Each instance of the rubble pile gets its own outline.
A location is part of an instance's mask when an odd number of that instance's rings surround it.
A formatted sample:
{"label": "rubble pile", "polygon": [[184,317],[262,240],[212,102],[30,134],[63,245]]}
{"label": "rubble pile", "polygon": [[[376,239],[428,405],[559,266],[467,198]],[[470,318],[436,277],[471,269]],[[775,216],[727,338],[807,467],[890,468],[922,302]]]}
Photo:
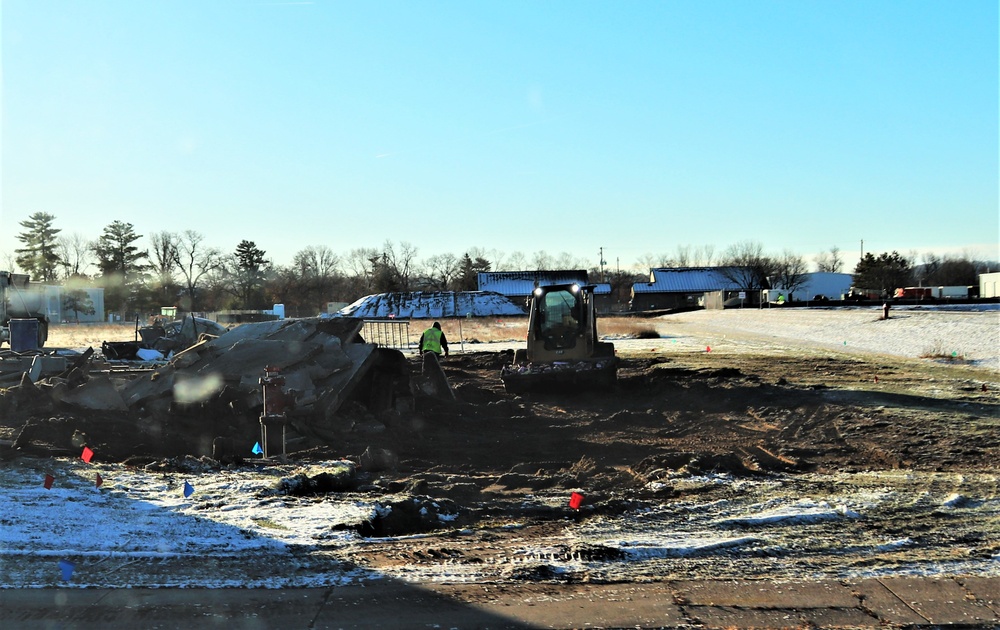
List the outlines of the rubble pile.
{"label": "rubble pile", "polygon": [[62,361],[59,372],[33,381],[26,371],[17,385],[0,391],[0,417],[9,420],[20,418],[23,425],[14,428],[13,439],[0,441],[0,453],[5,445],[24,449],[32,444],[50,453],[73,448],[72,432],[87,434],[91,444],[99,443],[105,456],[163,455],[232,456],[232,451],[249,455],[251,446],[260,438],[263,398],[261,380],[265,373],[280,373],[284,383],[281,419],[296,437],[323,441],[352,426],[342,415],[360,413],[377,418],[413,409],[409,364],[401,352],[367,343],[359,336],[364,321],[353,318],[309,318],[244,324],[216,337],[209,336],[179,352],[154,369],[123,370],[87,355],[86,361]]}

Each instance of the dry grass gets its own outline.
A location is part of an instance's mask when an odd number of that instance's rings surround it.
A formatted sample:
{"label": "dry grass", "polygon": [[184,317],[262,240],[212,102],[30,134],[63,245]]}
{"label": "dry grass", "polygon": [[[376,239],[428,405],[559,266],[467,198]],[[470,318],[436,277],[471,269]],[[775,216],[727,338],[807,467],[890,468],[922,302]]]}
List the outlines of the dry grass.
{"label": "dry grass", "polygon": [[[477,318],[453,319],[439,319],[449,340],[463,339],[468,342],[499,342],[522,341],[526,338],[528,321],[526,317]],[[627,338],[657,338],[661,336],[649,322],[625,317],[605,317],[598,320],[598,331],[601,337]],[[418,335],[436,320],[410,320],[410,332]]]}
{"label": "dry grass", "polygon": [[944,345],[942,341],[938,339],[930,346],[923,351],[919,356],[922,358],[937,360],[945,360],[951,362],[964,362],[965,358],[964,355],[955,350],[948,352],[944,350]]}
{"label": "dry grass", "polygon": [[83,348],[90,347],[99,348],[104,341],[132,341],[136,339],[135,326],[134,322],[119,324],[52,324],[49,328],[46,347]]}
{"label": "dry grass", "polygon": [[[464,318],[440,319],[443,328],[450,341],[483,342],[520,342],[526,338],[527,326],[527,317],[482,317],[478,318]],[[104,341],[131,341],[136,339],[134,322],[118,324],[66,324],[50,325],[47,347],[83,348],[90,347],[99,348]],[[626,338],[656,338],[660,336],[649,322],[625,317],[606,317],[598,320],[598,332],[603,337]],[[431,326],[435,319],[412,319],[410,323],[410,336],[418,336],[425,329]]]}

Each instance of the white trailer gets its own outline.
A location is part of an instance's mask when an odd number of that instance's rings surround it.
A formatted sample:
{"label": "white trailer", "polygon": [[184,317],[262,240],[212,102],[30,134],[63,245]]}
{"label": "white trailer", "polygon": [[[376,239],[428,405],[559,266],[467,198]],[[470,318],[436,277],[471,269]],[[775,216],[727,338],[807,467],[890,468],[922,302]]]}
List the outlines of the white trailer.
{"label": "white trailer", "polygon": [[932,296],[938,299],[967,299],[969,298],[972,287],[966,286],[940,286],[932,288]]}

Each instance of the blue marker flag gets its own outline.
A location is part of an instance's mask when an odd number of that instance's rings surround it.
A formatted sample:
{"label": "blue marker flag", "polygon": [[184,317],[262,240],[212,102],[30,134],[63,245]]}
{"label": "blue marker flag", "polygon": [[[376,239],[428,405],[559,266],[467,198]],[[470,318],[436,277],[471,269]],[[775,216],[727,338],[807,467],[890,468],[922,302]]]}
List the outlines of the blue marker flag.
{"label": "blue marker flag", "polygon": [[252,451],[253,454],[258,454],[258,455],[263,453],[263,451],[259,443],[260,442],[255,442]]}
{"label": "blue marker flag", "polygon": [[59,560],[59,567],[61,571],[62,576],[62,580],[66,581],[70,581],[72,577],[72,574],[75,568],[75,564],[69,561],[65,560]]}
{"label": "blue marker flag", "polygon": [[183,493],[185,498],[189,497],[194,493],[194,488],[189,482],[185,481]]}

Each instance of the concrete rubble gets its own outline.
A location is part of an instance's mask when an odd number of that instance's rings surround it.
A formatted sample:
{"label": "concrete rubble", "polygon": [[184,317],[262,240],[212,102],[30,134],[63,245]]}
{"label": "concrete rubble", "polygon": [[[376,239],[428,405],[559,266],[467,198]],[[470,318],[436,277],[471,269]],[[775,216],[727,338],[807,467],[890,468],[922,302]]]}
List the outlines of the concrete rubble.
{"label": "concrete rubble", "polygon": [[[414,403],[409,364],[400,351],[366,343],[360,336],[363,320],[345,317],[292,319],[244,324],[216,337],[208,336],[155,367],[131,370],[89,358],[85,367],[64,358],[53,366],[47,378],[31,378],[32,370],[23,371],[18,385],[0,392],[0,413],[35,417],[63,413],[88,415],[91,424],[118,419],[118,432],[126,443],[119,445],[122,457],[130,455],[129,449],[175,454],[221,455],[212,451],[235,437],[239,453],[260,434],[260,420],[264,403],[261,382],[266,370],[278,372],[284,380],[282,422],[297,436],[322,441],[331,439],[345,427],[344,413],[355,413],[358,404],[369,417],[380,418],[412,411]],[[430,392],[416,392],[446,400],[454,398],[446,381]],[[132,435],[122,425],[135,427],[139,435]],[[91,438],[99,434],[90,427]]]}

